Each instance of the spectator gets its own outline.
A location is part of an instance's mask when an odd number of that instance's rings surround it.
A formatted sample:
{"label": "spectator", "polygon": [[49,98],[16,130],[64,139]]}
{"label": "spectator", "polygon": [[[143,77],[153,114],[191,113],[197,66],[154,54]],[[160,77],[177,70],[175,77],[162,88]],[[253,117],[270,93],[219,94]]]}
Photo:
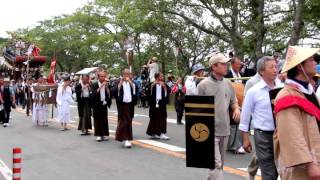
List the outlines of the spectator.
{"label": "spectator", "polygon": [[147,65],[149,69],[149,73],[150,83],[153,83],[155,81],[155,77],[154,77],[157,72],[158,74],[160,70],[158,62],[158,58],[156,57],[151,58],[148,62]]}
{"label": "spectator", "polygon": [[204,69],[205,69],[203,65],[199,63],[199,64],[194,65],[192,68],[192,73],[191,71],[192,76],[187,76],[185,83],[186,89],[186,95],[198,95],[198,91],[197,87],[198,83],[202,80],[200,78],[204,76]]}
{"label": "spectator", "polygon": [[225,150],[227,143],[228,136],[230,135],[230,122],[229,113],[230,115],[229,107],[231,107],[231,112],[234,119],[238,121],[240,116],[240,109],[236,98],[235,93],[230,81],[224,78],[227,73],[227,64],[230,59],[219,53],[210,58],[209,62],[211,70],[210,75],[200,82],[197,88],[198,88],[199,95],[206,96],[214,96],[215,102],[215,138],[214,136],[215,150],[214,152],[215,156],[215,169],[210,169],[207,180],[223,180],[223,169]]}
{"label": "spectator", "polygon": [[182,123],[183,125],[182,120],[184,109],[185,96],[186,90],[185,86],[183,84],[182,78],[180,77],[179,76],[176,82],[172,88],[171,93],[174,94],[175,94],[175,108],[177,115],[177,124],[181,125]]}

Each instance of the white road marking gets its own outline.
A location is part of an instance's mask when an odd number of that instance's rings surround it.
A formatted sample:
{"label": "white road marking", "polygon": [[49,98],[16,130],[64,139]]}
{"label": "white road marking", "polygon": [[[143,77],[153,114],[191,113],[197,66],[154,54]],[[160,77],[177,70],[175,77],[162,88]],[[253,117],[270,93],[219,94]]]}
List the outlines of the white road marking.
{"label": "white road marking", "polygon": [[[236,168],[243,171],[248,172],[248,169],[246,168]],[[261,172],[260,168],[259,168],[256,175],[259,176],[261,176]],[[280,175],[277,179],[277,180],[281,180]]]}
{"label": "white road marking", "polygon": [[[177,119],[169,118],[167,118],[167,122],[172,124],[176,124],[177,123]],[[149,115],[139,114],[134,114],[134,117],[142,117],[149,118]],[[116,116],[118,114],[116,110],[109,110],[109,112],[114,113]],[[70,107],[76,108],[78,107],[74,105],[70,105]],[[185,124],[185,123],[184,119],[182,122]]]}
{"label": "white road marking", "polygon": [[4,176],[5,180],[12,180],[12,172],[5,163],[1,160],[0,161],[0,171],[3,176]]}
{"label": "white road marking", "polygon": [[112,133],[116,133],[116,131],[114,130],[109,129],[109,132]]}
{"label": "white road marking", "polygon": [[184,152],[187,150],[184,148],[180,147],[164,143],[158,141],[150,140],[135,140],[142,143],[151,145],[153,146],[162,148],[170,151],[179,152]]}
{"label": "white road marking", "polygon": [[[236,168],[243,171],[248,172],[248,169],[246,168]],[[260,169],[258,169],[257,174],[255,174],[261,176],[261,172]]]}

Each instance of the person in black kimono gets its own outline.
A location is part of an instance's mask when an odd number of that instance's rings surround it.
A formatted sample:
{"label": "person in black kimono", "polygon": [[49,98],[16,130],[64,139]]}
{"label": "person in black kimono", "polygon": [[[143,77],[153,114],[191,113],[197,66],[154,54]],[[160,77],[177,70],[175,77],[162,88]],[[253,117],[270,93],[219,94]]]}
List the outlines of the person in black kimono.
{"label": "person in black kimono", "polygon": [[26,85],[24,87],[24,91],[25,101],[24,106],[26,106],[26,113],[28,117],[30,114],[30,110],[32,113],[32,103],[33,105],[32,98],[32,90],[31,92],[32,86],[32,81],[34,81],[30,78],[28,78],[26,82]]}
{"label": "person in black kimono", "polygon": [[108,120],[108,112],[107,108],[111,106],[111,100],[110,91],[108,87],[108,79],[106,79],[106,72],[102,71],[98,73],[98,81],[92,84],[92,94],[91,98],[93,103],[93,108],[94,128],[94,135],[98,137],[95,139],[99,142],[104,140],[108,140],[109,133]]}
{"label": "person in black kimono", "polygon": [[136,103],[136,97],[137,87],[130,77],[130,73],[131,74],[129,69],[124,69],[122,72],[122,77],[120,81],[116,87],[116,100],[118,112],[118,124],[116,132],[116,136],[115,139],[119,141],[124,141],[124,147],[130,148],[132,146],[130,141],[133,139],[132,134],[132,122],[134,115],[134,107]]}
{"label": "person in black kimono", "polygon": [[91,104],[90,97],[91,91],[89,75],[83,75],[82,80],[75,86],[75,90],[77,101],[78,105],[77,103],[79,117],[79,121],[78,130],[82,131],[81,135],[90,135],[89,130],[92,129],[91,116]]}
{"label": "person in black kimono", "polygon": [[2,119],[3,117],[3,127],[5,127],[9,126],[9,122],[10,116],[11,108],[15,108],[16,107],[15,100],[15,95],[12,88],[9,84],[9,80],[5,78],[3,87],[1,87],[1,94],[3,101],[3,110],[4,108]]}
{"label": "person in black kimono", "polygon": [[148,127],[146,132],[151,138],[168,140],[170,139],[167,135],[166,137],[167,123],[167,110],[166,106],[168,102],[168,96],[169,94],[167,85],[164,82],[164,77],[162,73],[161,72],[159,73],[155,73],[155,80],[153,84],[151,85],[151,89],[149,115],[150,119]]}
{"label": "person in black kimono", "polygon": [[184,85],[181,77],[178,77],[177,81],[176,82],[173,86],[171,90],[171,93],[175,95],[175,108],[177,115],[177,124],[182,125],[182,120],[184,112],[184,108],[185,98],[186,89]]}

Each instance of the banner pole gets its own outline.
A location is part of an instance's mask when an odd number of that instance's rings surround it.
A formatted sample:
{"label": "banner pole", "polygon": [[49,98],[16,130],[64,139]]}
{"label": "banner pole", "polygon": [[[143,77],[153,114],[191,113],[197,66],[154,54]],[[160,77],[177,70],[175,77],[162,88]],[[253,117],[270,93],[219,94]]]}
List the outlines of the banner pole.
{"label": "banner pole", "polygon": [[53,120],[54,110],[54,104],[52,104],[52,114],[51,112],[52,117],[51,117]]}

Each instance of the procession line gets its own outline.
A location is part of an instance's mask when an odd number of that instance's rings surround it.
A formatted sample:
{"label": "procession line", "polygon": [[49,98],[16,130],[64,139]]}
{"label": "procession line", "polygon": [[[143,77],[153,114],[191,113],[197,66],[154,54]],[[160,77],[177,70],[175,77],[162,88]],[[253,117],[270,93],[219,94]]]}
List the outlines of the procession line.
{"label": "procession line", "polygon": [[[118,117],[114,116],[108,116],[108,120],[109,120],[113,121],[118,122]],[[139,125],[139,126],[143,124],[140,122],[138,122],[134,120],[132,122],[133,125]]]}
{"label": "procession line", "polygon": [[[172,124],[176,124],[177,123],[177,119],[169,118],[167,118],[167,122]],[[134,117],[142,117],[149,118],[149,116],[148,115],[140,114],[134,114]],[[118,114],[117,111],[112,110],[108,111],[111,112],[115,114],[116,116]],[[184,119],[183,121],[182,119],[182,123],[185,123]]]}
{"label": "procession line", "polygon": [[1,160],[0,161],[0,171],[3,176],[5,179],[6,180],[12,180],[12,172],[6,164]]}
{"label": "procession line", "polygon": [[[107,119],[113,122],[116,122],[117,123],[118,118],[115,116],[108,116],[109,119]],[[20,108],[18,108],[14,110],[20,113],[25,113],[25,110]],[[134,125],[138,125],[139,126],[143,124],[143,123],[133,120],[132,123]],[[76,121],[73,120],[69,121],[73,123],[74,122],[78,122]],[[77,119],[79,118],[73,117]],[[51,118],[50,118],[48,119],[53,119]],[[53,121],[55,121],[54,118]]]}
{"label": "procession line", "polygon": [[[167,118],[167,122],[172,124],[176,124],[177,123],[177,119],[169,118]],[[134,117],[142,117],[149,118],[149,117],[148,115],[140,114],[134,114]],[[116,115],[118,115],[118,112],[115,110],[110,110],[107,112],[114,113]],[[131,123],[138,125],[142,125],[142,123],[135,121],[134,121]],[[72,105],[70,105],[70,107],[75,108],[78,106]],[[183,123],[186,123],[184,122],[186,121],[182,120]]]}

